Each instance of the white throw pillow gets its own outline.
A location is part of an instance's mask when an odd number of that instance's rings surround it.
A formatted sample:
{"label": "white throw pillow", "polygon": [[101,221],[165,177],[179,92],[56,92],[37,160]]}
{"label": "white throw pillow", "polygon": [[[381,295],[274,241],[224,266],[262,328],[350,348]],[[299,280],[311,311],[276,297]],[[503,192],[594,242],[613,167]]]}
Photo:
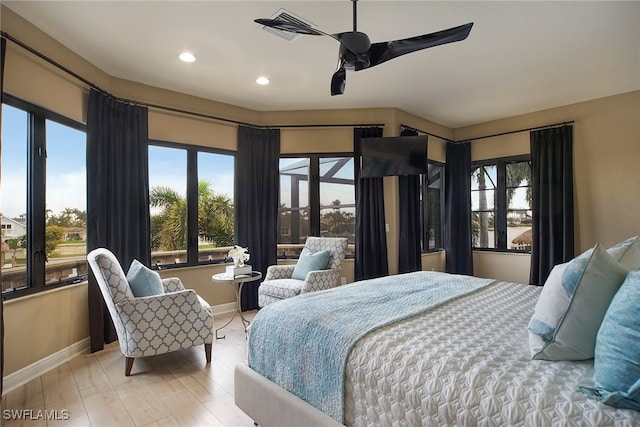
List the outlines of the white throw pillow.
{"label": "white throw pillow", "polygon": [[530,350],[533,359],[556,360],[583,360],[593,358],[597,333],[609,304],[625,278],[628,270],[618,263],[601,245],[597,244],[594,248],[590,249],[567,263],[555,266],[546,282],[536,305],[534,314],[528,326]]}

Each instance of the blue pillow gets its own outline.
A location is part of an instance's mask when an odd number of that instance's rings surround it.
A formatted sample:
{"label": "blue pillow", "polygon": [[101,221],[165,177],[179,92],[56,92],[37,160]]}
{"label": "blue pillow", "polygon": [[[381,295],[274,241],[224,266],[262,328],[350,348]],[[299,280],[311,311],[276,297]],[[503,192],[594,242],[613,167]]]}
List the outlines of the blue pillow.
{"label": "blue pillow", "polygon": [[160,275],[156,272],[147,268],[137,260],[134,259],[126,276],[128,282],[132,292],[135,297],[142,297],[164,294],[164,289]]}
{"label": "blue pillow", "polygon": [[307,273],[311,271],[326,269],[329,259],[331,253],[328,250],[320,251],[313,253],[305,247],[300,255],[300,256],[292,274],[291,278],[301,280],[305,280]]}
{"label": "blue pillow", "polygon": [[530,347],[532,359],[553,360],[586,360],[594,357],[597,333],[610,302],[625,279],[628,271],[614,259],[600,244],[576,257],[571,261],[554,267],[546,282],[535,307],[535,311],[528,326]]}
{"label": "blue pillow", "polygon": [[596,383],[596,388],[581,387],[582,391],[589,397],[600,401],[605,404],[616,407],[640,410],[640,270],[633,270],[628,275],[609,306],[597,335],[594,364],[594,379]]}

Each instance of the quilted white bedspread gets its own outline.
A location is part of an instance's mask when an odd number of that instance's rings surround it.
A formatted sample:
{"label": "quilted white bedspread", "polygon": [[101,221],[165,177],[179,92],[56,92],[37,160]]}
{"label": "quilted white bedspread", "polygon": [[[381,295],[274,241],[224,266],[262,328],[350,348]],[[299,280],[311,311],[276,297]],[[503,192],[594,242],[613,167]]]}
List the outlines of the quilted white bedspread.
{"label": "quilted white bedspread", "polygon": [[499,282],[474,294],[448,303],[426,313],[378,330],[359,341],[349,355],[345,373],[345,421],[348,426],[578,426],[640,426],[640,412],[613,408],[588,399],[578,391],[578,385],[592,385],[593,362],[555,362],[530,360],[527,327],[541,288],[530,286]]}

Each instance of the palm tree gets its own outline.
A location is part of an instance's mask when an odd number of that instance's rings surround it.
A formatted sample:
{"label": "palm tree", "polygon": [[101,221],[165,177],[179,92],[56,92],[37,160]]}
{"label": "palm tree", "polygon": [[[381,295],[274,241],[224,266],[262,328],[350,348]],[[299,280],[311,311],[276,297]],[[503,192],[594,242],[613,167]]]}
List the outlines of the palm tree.
{"label": "palm tree", "polygon": [[[522,182],[530,182],[531,172],[530,162],[518,162],[509,164],[506,169],[507,200],[507,206],[509,206],[517,188]],[[527,188],[525,197],[530,207],[531,203],[531,188],[530,184]]]}
{"label": "palm tree", "polygon": [[207,181],[200,181],[198,185],[198,227],[199,235],[218,247],[232,245],[234,240],[234,209],[231,199],[226,195],[214,193]]}
{"label": "palm tree", "polygon": [[[475,213],[472,218],[472,227],[474,246],[477,242],[479,247],[488,247],[489,228],[492,222],[490,217],[490,213],[486,211],[488,207],[487,198],[487,190],[495,189],[487,187],[487,177],[491,180],[488,173],[482,165],[472,173],[472,177],[478,182],[478,208],[479,212]],[[518,186],[523,182],[530,181],[530,166],[529,162],[517,162],[515,163],[509,163],[506,168],[506,203],[507,207],[510,205]],[[526,189],[526,199],[531,205],[531,186]]]}
{"label": "palm tree", "polygon": [[151,222],[152,250],[177,250],[186,249],[187,245],[186,225],[186,199],[182,197],[174,190],[168,187],[160,186],[151,188],[150,195],[150,206],[161,209],[160,213],[152,216]]}
{"label": "palm tree", "polygon": [[488,247],[489,214],[487,211],[486,176],[487,172],[483,166],[479,166],[471,175],[478,181],[478,208],[479,212],[473,214],[476,220],[477,218],[477,224],[472,220],[472,226],[474,245],[477,243],[478,247]]}
{"label": "palm tree", "polygon": [[336,236],[340,234],[343,230],[345,225],[349,224],[353,222],[353,213],[341,210],[341,204],[340,200],[334,200],[331,204],[332,211],[325,213],[323,216],[328,219],[329,230],[332,234]]}
{"label": "palm tree", "polygon": [[[184,250],[187,246],[187,204],[186,199],[169,187],[158,186],[151,189],[150,196],[150,203],[152,207],[161,209],[159,213],[151,216],[152,250]],[[234,236],[234,211],[231,199],[225,195],[215,193],[208,182],[201,180],[198,184],[198,235],[218,246],[228,246],[233,244]]]}

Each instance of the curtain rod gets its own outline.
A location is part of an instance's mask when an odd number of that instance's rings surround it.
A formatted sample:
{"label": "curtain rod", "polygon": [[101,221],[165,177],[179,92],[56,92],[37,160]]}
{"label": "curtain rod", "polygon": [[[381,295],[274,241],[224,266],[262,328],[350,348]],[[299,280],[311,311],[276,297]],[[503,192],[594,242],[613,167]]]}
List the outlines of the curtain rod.
{"label": "curtain rod", "polygon": [[437,138],[442,139],[448,142],[456,142],[450,139],[425,131],[403,124],[401,124],[400,127],[410,130],[423,133]]}
{"label": "curtain rod", "polygon": [[404,128],[424,133],[431,136],[437,137],[446,141],[455,143],[459,142],[472,141],[494,137],[502,136],[516,133],[546,129],[555,127],[559,127],[575,123],[573,119],[572,121],[567,121],[553,124],[529,128],[510,131],[489,135],[488,135],[456,141],[446,138],[409,126],[402,124],[399,126]]}
{"label": "curtain rod", "polygon": [[463,141],[472,141],[494,137],[512,134],[516,133],[527,132],[551,128],[564,126],[566,125],[573,124],[575,120],[570,120],[572,121],[567,121],[553,124],[529,128],[510,131],[489,135],[473,138],[466,139]]}
{"label": "curtain rod", "polygon": [[371,123],[373,124],[319,124],[289,125],[274,125],[268,126],[275,128],[299,128],[320,127],[318,128],[327,127],[384,127],[384,124]]}
{"label": "curtain rod", "polygon": [[85,84],[91,88],[114,98],[122,102],[130,103],[141,106],[183,114],[235,124],[255,128],[277,128],[312,127],[358,127],[383,126],[383,124],[326,124],[304,125],[289,125],[275,126],[271,125],[267,126],[254,124],[207,114],[154,104],[120,98],[113,95],[98,86],[94,83],[88,80],[59,63],[5,32],[0,30],[0,36],[10,41],[41,59]]}

